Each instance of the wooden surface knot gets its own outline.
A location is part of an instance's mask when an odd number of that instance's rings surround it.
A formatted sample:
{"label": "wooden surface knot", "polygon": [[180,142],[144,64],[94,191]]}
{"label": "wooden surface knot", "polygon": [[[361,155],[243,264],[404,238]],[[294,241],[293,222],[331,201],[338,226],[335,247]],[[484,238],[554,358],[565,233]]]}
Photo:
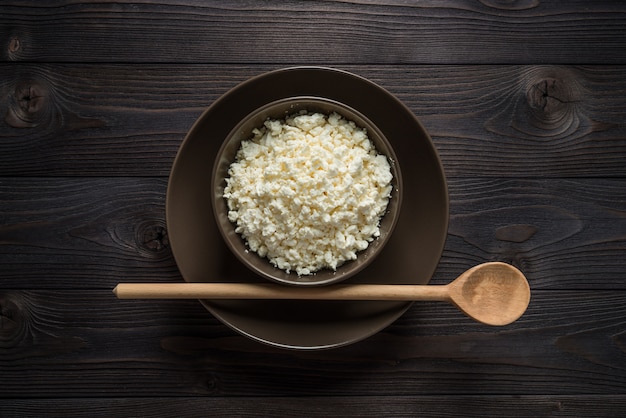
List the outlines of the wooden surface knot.
{"label": "wooden surface knot", "polygon": [[27,42],[28,34],[23,32],[20,34],[15,33],[7,37],[7,42],[5,45],[6,58],[10,61],[17,61],[24,56],[23,55]]}
{"label": "wooden surface knot", "polygon": [[531,136],[548,139],[553,138],[562,138],[567,136],[576,137],[583,136],[590,132],[587,128],[591,125],[583,110],[582,101],[586,94],[576,74],[572,70],[556,67],[536,67],[526,73],[526,79],[524,84],[526,105],[523,109],[524,114],[517,116],[517,129]]}
{"label": "wooden surface knot", "polygon": [[49,124],[58,117],[58,112],[54,104],[49,85],[44,81],[32,79],[25,79],[17,83],[9,99],[9,105],[5,120],[7,124],[15,128],[30,128]]}
{"label": "wooden surface knot", "polygon": [[206,376],[205,383],[207,393],[212,394],[219,394],[220,392],[220,384],[219,377],[214,373],[210,373]]}
{"label": "wooden surface knot", "polygon": [[5,119],[6,123],[13,128],[37,128],[46,133],[77,130],[87,128],[98,128],[107,125],[104,121],[100,119],[81,116],[71,109],[79,105],[68,102],[67,97],[62,94],[64,86],[56,84],[52,81],[39,75],[31,74],[20,78],[14,82],[14,86],[10,91]]}
{"label": "wooden surface knot", "polygon": [[539,0],[480,0],[480,3],[491,8],[503,10],[508,10],[515,11],[531,9],[539,6],[540,2]]}
{"label": "wooden surface knot", "polygon": [[518,243],[522,243],[530,239],[538,231],[538,227],[533,225],[521,224],[517,224],[513,225],[508,225],[496,228],[495,232],[495,236],[497,240]]}
{"label": "wooden surface knot", "polygon": [[589,96],[578,73],[572,69],[555,66],[532,66],[523,71],[518,86],[518,90],[511,93],[513,97],[507,97],[507,103],[498,114],[485,123],[486,129],[497,134],[519,139],[536,141],[557,140],[566,139],[570,141],[579,139],[602,127],[589,118],[585,104],[585,98]]}
{"label": "wooden surface knot", "polygon": [[13,56],[20,51],[21,47],[21,42],[19,38],[15,36],[13,36],[9,41],[8,46],[8,50],[9,56]]}
{"label": "wooden surface knot", "polygon": [[0,294],[0,348],[10,348],[18,345],[26,332],[28,316],[23,308],[23,304],[14,294]]}
{"label": "wooden surface knot", "polygon": [[528,89],[526,95],[528,105],[532,116],[531,121],[534,125],[547,131],[552,130],[557,130],[564,125],[568,125],[574,123],[576,118],[576,104],[580,87],[573,85],[565,80],[551,77],[545,77],[531,85]]}
{"label": "wooden surface knot", "polygon": [[169,240],[166,227],[162,221],[145,221],[140,224],[137,229],[137,243],[145,250],[152,253],[160,252],[169,249]]}

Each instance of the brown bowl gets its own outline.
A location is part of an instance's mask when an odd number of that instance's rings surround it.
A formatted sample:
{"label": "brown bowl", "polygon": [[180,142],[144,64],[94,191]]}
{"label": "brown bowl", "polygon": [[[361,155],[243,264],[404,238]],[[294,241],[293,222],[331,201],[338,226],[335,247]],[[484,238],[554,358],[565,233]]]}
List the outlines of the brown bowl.
{"label": "brown bowl", "polygon": [[[335,100],[319,97],[301,96],[281,99],[264,105],[247,114],[229,133],[217,154],[212,173],[211,193],[213,212],[216,218],[218,228],[228,247],[241,262],[254,272],[262,277],[282,284],[311,286],[337,283],[354,275],[368,266],[382,250],[390,238],[398,219],[402,202],[402,178],[396,155],[390,143],[382,132],[364,115],[353,108]],[[355,122],[358,127],[366,129],[369,138],[379,153],[387,156],[390,163],[392,175],[392,193],[386,212],[379,223],[380,235],[372,241],[366,249],[357,253],[357,258],[338,266],[336,270],[322,269],[310,275],[298,275],[295,271],[287,272],[272,265],[267,258],[261,257],[255,252],[249,250],[244,240],[235,230],[235,225],[228,219],[228,207],[223,196],[230,165],[234,161],[242,141],[250,139],[253,135],[253,130],[261,127],[267,119],[279,120],[300,111],[317,112],[327,115],[336,112],[347,120]]]}

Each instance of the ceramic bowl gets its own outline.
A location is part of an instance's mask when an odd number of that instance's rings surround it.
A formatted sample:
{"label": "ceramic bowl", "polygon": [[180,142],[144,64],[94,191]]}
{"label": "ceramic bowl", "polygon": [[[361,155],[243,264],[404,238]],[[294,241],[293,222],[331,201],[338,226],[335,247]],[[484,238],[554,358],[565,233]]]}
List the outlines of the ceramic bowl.
{"label": "ceramic bowl", "polygon": [[[402,202],[402,177],[397,158],[392,146],[380,129],[363,114],[351,107],[338,101],[320,97],[301,96],[284,98],[261,106],[248,114],[230,131],[217,154],[212,173],[211,201],[218,228],[226,244],[239,261],[261,277],[283,284],[304,286],[325,285],[340,282],[356,274],[368,266],[384,248],[392,234],[400,213]],[[298,275],[294,270],[288,272],[276,267],[266,258],[249,249],[245,240],[235,230],[236,225],[229,220],[227,203],[223,196],[229,168],[235,160],[242,141],[252,138],[254,129],[261,128],[267,119],[280,120],[300,112],[329,114],[337,113],[347,120],[355,122],[358,127],[365,129],[369,138],[379,154],[385,155],[390,163],[392,177],[392,194],[385,213],[382,217],[379,225],[380,235],[372,240],[366,249],[358,252],[355,260],[346,261],[335,269],[323,268],[311,274]]]}

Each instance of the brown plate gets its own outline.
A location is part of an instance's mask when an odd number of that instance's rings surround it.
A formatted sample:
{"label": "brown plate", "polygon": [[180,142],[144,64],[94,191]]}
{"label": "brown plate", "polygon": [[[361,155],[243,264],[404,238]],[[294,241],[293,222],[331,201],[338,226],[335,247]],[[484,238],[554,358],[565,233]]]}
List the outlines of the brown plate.
{"label": "brown plate", "polygon": [[[266,281],[242,265],[226,246],[216,226],[211,204],[211,176],[214,160],[225,138],[241,119],[255,109],[272,101],[295,96],[313,96],[329,98],[353,107],[365,115],[382,130],[393,147],[403,171],[404,193],[400,217],[392,236],[381,254],[366,269],[349,279],[346,283],[427,284],[434,272],[441,256],[447,232],[449,205],[444,171],[433,143],[426,131],[408,108],[383,88],[359,76],[343,71],[318,67],[294,67],[275,71],[255,77],[234,88],[210,106],[196,121],[183,142],[173,165],[168,186],[166,202],[168,233],[173,253],[183,278],[189,282],[221,281],[226,282],[259,282]],[[361,340],[383,329],[403,314],[412,303],[405,302],[258,301],[224,301],[202,300],[203,305],[219,320],[244,335],[267,344],[293,349],[317,349],[341,346]]]}

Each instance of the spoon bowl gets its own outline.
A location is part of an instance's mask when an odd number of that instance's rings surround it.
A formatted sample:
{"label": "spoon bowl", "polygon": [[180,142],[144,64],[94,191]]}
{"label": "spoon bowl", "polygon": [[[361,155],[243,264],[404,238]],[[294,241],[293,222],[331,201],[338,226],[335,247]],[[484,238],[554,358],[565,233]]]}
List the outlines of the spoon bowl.
{"label": "spoon bowl", "polygon": [[498,262],[492,262],[476,266],[466,271],[453,282],[447,285],[450,301],[462,311],[477,321],[490,325],[505,325],[515,321],[525,312],[530,300],[530,288],[527,280],[521,271],[509,264]]}

